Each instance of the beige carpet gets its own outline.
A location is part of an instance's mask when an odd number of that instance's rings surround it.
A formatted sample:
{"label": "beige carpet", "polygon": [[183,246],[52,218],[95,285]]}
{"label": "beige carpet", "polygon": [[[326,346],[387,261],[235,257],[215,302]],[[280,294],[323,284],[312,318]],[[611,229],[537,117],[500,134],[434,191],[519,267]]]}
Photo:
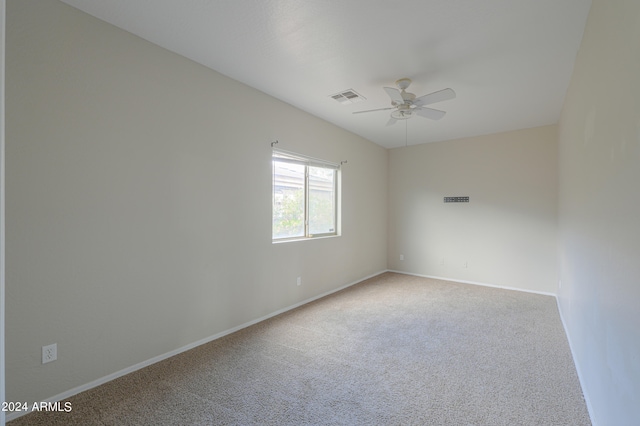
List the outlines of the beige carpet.
{"label": "beige carpet", "polygon": [[589,418],[554,297],[440,281],[386,272],[355,286],[70,398],[72,413],[33,413],[10,422],[9,426],[28,425],[352,425],[590,425]]}

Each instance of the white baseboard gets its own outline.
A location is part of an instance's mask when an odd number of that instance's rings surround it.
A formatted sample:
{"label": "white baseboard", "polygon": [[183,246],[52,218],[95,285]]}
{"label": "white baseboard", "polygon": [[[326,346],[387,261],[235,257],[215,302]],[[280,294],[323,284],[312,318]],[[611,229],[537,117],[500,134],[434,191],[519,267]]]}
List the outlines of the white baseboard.
{"label": "white baseboard", "polygon": [[[366,280],[386,272],[385,269],[350,283],[281,309],[264,316],[205,338],[171,351],[157,356],[90,382],[71,389],[51,397],[42,402],[58,402],[82,392],[96,387],[123,376],[141,369],[199,346],[210,342],[245,328],[324,297],[352,286]],[[31,411],[6,413],[6,420],[9,421],[27,414]]]}
{"label": "white baseboard", "polygon": [[556,294],[551,292],[545,292],[533,290],[505,286],[487,283],[473,281],[463,280],[452,278],[436,276],[420,274],[397,270],[386,270],[389,272],[399,273],[402,274],[447,281],[476,285],[487,287],[497,288],[537,294],[556,297]]}
{"label": "white baseboard", "polygon": [[583,394],[592,426],[597,426],[592,405],[590,401],[589,394],[586,392],[585,383],[582,376],[579,362],[577,360],[576,356],[570,335],[568,331],[561,306],[558,297],[556,297],[556,301],[558,310],[560,317],[569,346]]}

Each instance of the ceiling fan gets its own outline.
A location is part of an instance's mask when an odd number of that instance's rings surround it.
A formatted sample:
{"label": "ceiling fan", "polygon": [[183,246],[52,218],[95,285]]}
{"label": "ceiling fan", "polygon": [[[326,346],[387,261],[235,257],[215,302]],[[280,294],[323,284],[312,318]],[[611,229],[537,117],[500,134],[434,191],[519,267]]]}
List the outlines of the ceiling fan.
{"label": "ceiling fan", "polygon": [[448,88],[418,97],[414,94],[405,91],[411,83],[411,79],[407,78],[402,78],[394,82],[398,88],[385,87],[383,88],[391,99],[391,107],[352,112],[358,114],[377,111],[392,110],[390,118],[386,125],[393,125],[399,120],[405,120],[410,118],[415,115],[434,120],[440,120],[447,112],[425,107],[428,105],[435,103],[452,99],[456,97],[454,90]]}

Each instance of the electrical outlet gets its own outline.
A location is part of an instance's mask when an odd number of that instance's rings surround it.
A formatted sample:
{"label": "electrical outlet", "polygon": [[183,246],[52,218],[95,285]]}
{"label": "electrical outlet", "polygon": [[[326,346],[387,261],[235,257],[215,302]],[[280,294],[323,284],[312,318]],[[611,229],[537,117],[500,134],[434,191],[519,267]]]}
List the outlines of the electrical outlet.
{"label": "electrical outlet", "polygon": [[48,363],[56,360],[57,358],[57,344],[55,343],[50,345],[44,346],[42,348],[42,364]]}
{"label": "electrical outlet", "polygon": [[443,258],[441,258],[440,263],[441,266],[444,266],[445,262],[445,259]]}
{"label": "electrical outlet", "polygon": [[404,261],[404,256],[405,255],[401,254],[400,254],[399,258],[400,256],[400,261]]}
{"label": "electrical outlet", "polygon": [[297,277],[297,286],[300,286],[301,284],[301,277]]}

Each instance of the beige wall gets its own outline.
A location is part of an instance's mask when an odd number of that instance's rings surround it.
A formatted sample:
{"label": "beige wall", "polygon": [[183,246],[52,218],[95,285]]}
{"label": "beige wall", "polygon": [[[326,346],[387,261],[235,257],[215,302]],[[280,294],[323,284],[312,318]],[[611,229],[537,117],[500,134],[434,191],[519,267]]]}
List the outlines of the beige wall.
{"label": "beige wall", "polygon": [[[556,126],[538,128],[400,148],[391,150],[389,158],[389,241],[388,264],[390,269],[419,274],[547,293],[555,292],[557,279],[556,262],[556,197],[557,163]],[[470,203],[443,203],[444,196],[470,196]]]}
{"label": "beige wall", "polygon": [[640,425],[640,3],[636,0],[594,0],[592,6],[559,125],[559,268],[562,285],[558,292],[559,302],[594,423],[598,425]]}
{"label": "beige wall", "polygon": [[[7,6],[7,192],[7,399],[11,401],[39,401],[261,317],[386,269],[387,150],[199,65],[56,1],[10,0]],[[336,162],[349,160],[342,172],[342,237],[273,245],[271,241],[271,141],[279,139],[278,147]],[[58,361],[41,365],[41,345],[58,343]],[[302,276],[302,286],[296,287],[296,276]]]}

